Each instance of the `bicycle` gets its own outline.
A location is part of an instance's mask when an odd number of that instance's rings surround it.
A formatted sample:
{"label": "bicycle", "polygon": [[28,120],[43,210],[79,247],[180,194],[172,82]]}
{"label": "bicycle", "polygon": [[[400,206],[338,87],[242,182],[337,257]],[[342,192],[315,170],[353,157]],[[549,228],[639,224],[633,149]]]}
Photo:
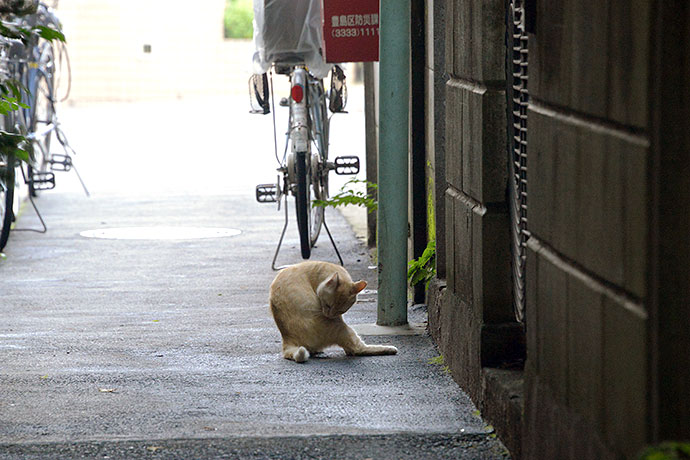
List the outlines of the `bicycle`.
{"label": "bicycle", "polygon": [[[2,22],[5,28],[28,31],[23,41],[4,38],[0,45],[0,72],[3,84],[9,81],[17,82],[25,90],[20,92],[21,108],[8,112],[3,118],[4,136],[22,136],[30,157],[22,163],[12,153],[4,153],[0,159],[0,190],[2,203],[0,207],[0,250],[5,247],[16,212],[18,195],[15,190],[19,178],[22,177],[28,188],[28,197],[42,225],[42,230],[22,229],[46,233],[47,227],[33,199],[37,196],[39,191],[55,188],[55,171],[68,171],[73,169],[72,156],[75,152],[69,145],[58,123],[55,107],[56,69],[55,49],[51,39],[45,39],[35,31],[38,25],[60,31],[60,23],[51,9],[43,3],[39,3],[35,12],[22,17]],[[50,149],[53,132],[64,150],[63,154],[51,153]],[[88,191],[75,168],[77,175],[88,197]],[[58,52],[65,51],[63,46]]]}
{"label": "bicycle", "polygon": [[[278,170],[282,175],[275,184],[261,184],[256,187],[256,200],[261,203],[278,202],[285,198],[285,221],[271,268],[276,269],[275,263],[288,225],[287,194],[294,195],[301,254],[303,259],[309,259],[323,227],[327,233],[341,264],[342,259],[325,220],[324,207],[314,205],[314,201],[328,199],[328,177],[331,170],[340,175],[359,173],[359,158],[355,156],[339,156],[332,162],[328,160],[330,120],[327,110],[337,113],[343,113],[346,102],[346,90],[344,74],[338,66],[333,67],[331,74],[331,87],[328,93],[324,90],[323,80],[312,75],[302,60],[294,56],[281,58],[275,63],[270,74],[271,88],[273,73],[288,75],[290,82],[290,96],[282,100],[280,105],[288,107],[289,112],[285,146],[282,159],[278,157],[276,141],[276,158],[279,164]],[[266,114],[271,113],[271,105],[268,101],[269,87],[267,74],[253,76],[250,81],[250,90],[259,106],[252,112]],[[276,125],[274,116],[274,137]]]}

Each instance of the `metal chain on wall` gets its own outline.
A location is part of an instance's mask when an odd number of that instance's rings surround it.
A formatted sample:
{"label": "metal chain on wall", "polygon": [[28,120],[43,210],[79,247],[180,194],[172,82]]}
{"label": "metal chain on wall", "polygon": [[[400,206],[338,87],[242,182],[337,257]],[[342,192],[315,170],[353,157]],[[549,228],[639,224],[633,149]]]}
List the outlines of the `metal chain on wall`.
{"label": "metal chain on wall", "polygon": [[514,307],[517,320],[523,323],[525,314],[525,268],[526,258],[525,245],[529,235],[527,228],[527,117],[528,95],[528,38],[525,28],[525,11],[524,0],[510,0],[507,15],[507,60],[509,136],[509,194],[511,221],[511,246]]}

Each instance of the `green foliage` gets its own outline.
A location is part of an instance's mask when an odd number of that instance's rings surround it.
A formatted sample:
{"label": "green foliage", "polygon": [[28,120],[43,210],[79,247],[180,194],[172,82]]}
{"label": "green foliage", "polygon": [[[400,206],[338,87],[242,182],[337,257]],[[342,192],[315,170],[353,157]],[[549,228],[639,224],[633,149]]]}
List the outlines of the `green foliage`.
{"label": "green foliage", "polygon": [[32,35],[36,35],[46,40],[53,41],[55,40],[65,42],[65,37],[63,33],[53,28],[41,25],[37,25],[29,29],[21,27],[9,22],[0,22],[0,35],[9,38],[20,40],[25,43],[30,39]]}
{"label": "green foliage", "polygon": [[439,355],[428,360],[429,365],[430,364],[437,365],[443,365],[444,363],[444,359],[443,355]]}
{"label": "green foliage", "polygon": [[225,38],[252,38],[253,34],[253,5],[252,0],[226,0],[226,6],[224,16],[224,34]]}
{"label": "green foliage", "polygon": [[32,143],[28,142],[24,136],[20,134],[11,133],[0,130],[0,155],[7,158],[13,155],[17,158],[28,162],[33,155],[33,148]]}
{"label": "green foliage", "polygon": [[666,442],[656,446],[649,447],[643,451],[638,460],[673,460],[690,459],[690,443],[685,442]]}
{"label": "green foliage", "polygon": [[29,106],[21,102],[21,90],[28,92],[20,83],[14,80],[8,80],[1,84],[0,85],[0,114],[5,115],[20,108],[29,108]]}
{"label": "green foliage", "polygon": [[63,33],[55,29],[45,26],[39,25],[34,27],[34,29],[38,35],[42,38],[46,40],[53,41],[55,40],[64,42],[66,41],[65,37]]}
{"label": "green foliage", "polygon": [[377,184],[372,183],[365,180],[352,179],[344,184],[341,188],[338,194],[326,200],[313,200],[313,207],[326,207],[330,206],[334,208],[338,206],[351,205],[366,207],[369,213],[373,212],[377,210],[377,201],[373,199],[367,191],[358,190],[354,190],[348,185],[362,183],[367,185],[367,189],[372,190],[377,190]]}
{"label": "green foliage", "polygon": [[428,363],[434,365],[440,366],[444,373],[448,373],[448,375],[451,371],[449,367],[450,366],[445,365],[445,361],[443,355],[440,355],[435,357],[428,360]]}
{"label": "green foliage", "polygon": [[408,264],[408,270],[407,277],[411,286],[413,286],[424,281],[426,288],[436,272],[435,267],[436,245],[435,240],[430,240],[422,254],[418,259],[411,260]]}

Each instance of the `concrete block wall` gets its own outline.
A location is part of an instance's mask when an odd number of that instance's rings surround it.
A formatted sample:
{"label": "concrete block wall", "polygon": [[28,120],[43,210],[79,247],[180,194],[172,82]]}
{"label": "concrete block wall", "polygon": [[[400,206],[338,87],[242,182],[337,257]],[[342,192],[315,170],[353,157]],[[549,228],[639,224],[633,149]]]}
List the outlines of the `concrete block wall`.
{"label": "concrete block wall", "polygon": [[[446,17],[445,63],[449,78],[446,87],[445,165],[446,170],[445,211],[445,263],[447,286],[452,295],[445,308],[463,310],[458,314],[468,322],[457,330],[479,329],[472,335],[481,342],[481,330],[485,324],[512,321],[510,286],[508,213],[506,203],[505,72],[503,38],[505,33],[503,1],[453,0],[446,3]],[[467,347],[459,346],[455,358],[459,364],[457,377],[475,399],[481,399],[481,373],[482,352],[480,342]]]}
{"label": "concrete block wall", "polygon": [[690,353],[690,261],[690,66],[690,4],[681,0],[663,0],[653,5],[641,0],[529,2],[529,74],[527,214],[530,237],[527,248],[526,362],[524,372],[492,368],[507,350],[520,349],[520,336],[511,325],[508,246],[508,217],[505,200],[506,129],[504,79],[504,1],[445,0],[445,70],[450,78],[445,86],[444,153],[436,158],[436,178],[440,164],[445,167],[444,198],[436,197],[445,207],[445,224],[441,229],[445,262],[429,292],[429,328],[457,380],[493,424],[516,459],[634,459],[645,445],[667,440],[687,439],[690,434]]}
{"label": "concrete block wall", "polygon": [[[443,97],[445,112],[437,118],[444,118],[442,151],[436,155],[436,210],[443,212],[437,245],[440,281],[432,286],[429,304],[430,329],[456,380],[474,401],[515,455],[519,455],[521,406],[513,404],[520,398],[512,392],[520,378],[509,372],[492,374],[492,378],[487,377],[486,366],[498,366],[507,361],[518,360],[524,355],[524,335],[513,314],[511,288],[509,215],[506,199],[507,181],[507,150],[505,72],[505,2],[501,0],[444,0],[441,9],[435,0],[432,11],[444,17],[443,56],[439,57],[438,46],[434,46],[436,63],[428,66],[444,76]],[[500,383],[509,375],[510,389],[501,388]],[[445,167],[445,175],[439,178],[438,170]],[[438,17],[433,17],[433,25],[438,28]],[[442,69],[437,65],[440,59],[445,63]],[[497,401],[498,395],[506,395],[504,400]],[[434,97],[440,93],[435,87]]]}
{"label": "concrete block wall", "polygon": [[528,185],[528,223],[531,237],[528,243],[526,405],[524,457],[564,459],[634,457],[647,440],[647,423],[651,414],[648,399],[648,323],[647,288],[649,216],[647,210],[650,142],[647,130],[649,95],[648,63],[650,58],[650,7],[648,2],[618,0],[607,2],[566,0],[562,2],[538,2],[536,12],[536,28],[529,38]]}

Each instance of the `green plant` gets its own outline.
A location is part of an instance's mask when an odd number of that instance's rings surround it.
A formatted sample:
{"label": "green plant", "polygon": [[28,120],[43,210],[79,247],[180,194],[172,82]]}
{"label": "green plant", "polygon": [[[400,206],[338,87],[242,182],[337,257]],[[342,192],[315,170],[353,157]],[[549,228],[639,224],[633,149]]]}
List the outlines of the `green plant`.
{"label": "green plant", "polygon": [[443,356],[444,355],[440,355],[435,357],[428,360],[428,363],[433,365],[440,366],[443,372],[449,374],[451,371],[449,367],[445,364],[445,360]]}
{"label": "green plant", "polygon": [[408,270],[407,277],[411,287],[421,282],[425,282],[425,286],[428,287],[428,284],[436,273],[435,267],[436,245],[435,240],[430,240],[422,254],[419,258],[411,260],[408,264]]}
{"label": "green plant", "polygon": [[690,443],[685,442],[666,442],[656,446],[652,446],[645,449],[639,457],[639,460],[673,460],[690,459]]}
{"label": "green plant", "polygon": [[[365,180],[352,179],[344,184],[336,195],[326,200],[313,200],[313,207],[334,207],[348,205],[362,206],[366,208],[369,213],[373,212],[377,210],[377,201],[371,197],[373,191],[377,190],[377,184],[372,183]],[[348,185],[366,184],[369,191],[355,190]]]}
{"label": "green plant", "polygon": [[224,16],[224,34],[225,38],[252,38],[253,32],[253,5],[252,0],[227,0]]}

